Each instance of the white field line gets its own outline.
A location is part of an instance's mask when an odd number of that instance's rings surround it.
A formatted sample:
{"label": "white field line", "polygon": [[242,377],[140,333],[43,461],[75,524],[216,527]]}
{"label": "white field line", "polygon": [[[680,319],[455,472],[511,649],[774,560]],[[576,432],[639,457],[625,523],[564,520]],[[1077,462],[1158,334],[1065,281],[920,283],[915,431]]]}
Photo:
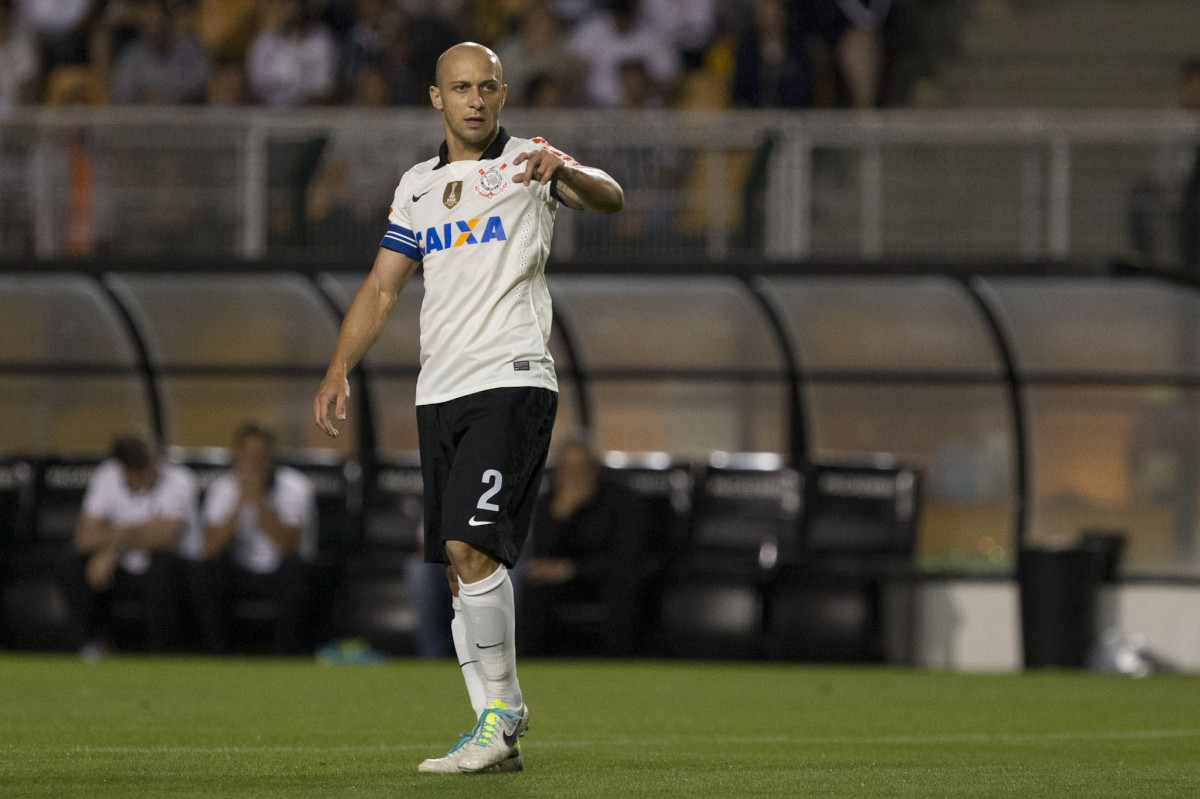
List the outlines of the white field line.
{"label": "white field line", "polygon": [[[1045,733],[992,733],[897,736],[849,737],[734,736],[686,736],[631,738],[613,738],[596,741],[577,740],[525,742],[524,746],[535,748],[633,747],[675,746],[707,742],[734,745],[779,745],[802,746],[837,745],[911,745],[982,744],[1032,745],[1056,742],[1123,741],[1200,738],[1200,729],[1162,729],[1158,730],[1092,731]],[[439,750],[446,742],[425,744],[383,744],[372,746],[280,746],[276,745],[127,747],[121,746],[75,746],[67,751],[84,754],[217,754],[304,753],[318,754],[399,752]]]}

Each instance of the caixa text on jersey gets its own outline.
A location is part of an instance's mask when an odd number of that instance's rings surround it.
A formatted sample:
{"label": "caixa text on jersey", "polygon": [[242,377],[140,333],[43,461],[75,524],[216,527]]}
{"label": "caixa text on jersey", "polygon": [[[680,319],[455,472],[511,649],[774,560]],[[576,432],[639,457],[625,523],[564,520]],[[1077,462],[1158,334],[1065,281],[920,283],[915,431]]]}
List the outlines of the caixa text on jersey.
{"label": "caixa text on jersey", "polygon": [[486,243],[490,241],[506,241],[507,237],[500,216],[492,216],[485,218],[477,218],[446,223],[439,227],[428,227],[423,233],[418,231],[417,235],[418,247],[426,254],[454,247]]}

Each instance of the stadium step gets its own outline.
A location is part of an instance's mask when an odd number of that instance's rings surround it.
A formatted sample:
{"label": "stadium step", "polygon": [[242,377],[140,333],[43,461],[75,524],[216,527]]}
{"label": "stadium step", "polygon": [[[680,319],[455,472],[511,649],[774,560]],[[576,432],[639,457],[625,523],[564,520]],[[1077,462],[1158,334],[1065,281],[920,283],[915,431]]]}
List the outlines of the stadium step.
{"label": "stadium step", "polygon": [[980,0],[974,4],[974,18],[964,27],[958,51],[934,78],[929,96],[934,104],[953,107],[1170,107],[1176,103],[1177,78],[1180,61],[1198,54],[1194,32],[1200,29],[1200,4],[1194,0]]}

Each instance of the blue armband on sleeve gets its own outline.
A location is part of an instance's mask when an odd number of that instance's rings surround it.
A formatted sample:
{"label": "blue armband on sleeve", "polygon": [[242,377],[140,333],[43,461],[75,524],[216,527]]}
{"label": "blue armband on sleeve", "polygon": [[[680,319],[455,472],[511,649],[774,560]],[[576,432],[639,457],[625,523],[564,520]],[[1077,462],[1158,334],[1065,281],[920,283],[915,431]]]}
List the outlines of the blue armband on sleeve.
{"label": "blue armband on sleeve", "polygon": [[390,224],[384,236],[380,246],[402,254],[414,260],[420,261],[424,258],[416,238],[412,231],[398,225]]}

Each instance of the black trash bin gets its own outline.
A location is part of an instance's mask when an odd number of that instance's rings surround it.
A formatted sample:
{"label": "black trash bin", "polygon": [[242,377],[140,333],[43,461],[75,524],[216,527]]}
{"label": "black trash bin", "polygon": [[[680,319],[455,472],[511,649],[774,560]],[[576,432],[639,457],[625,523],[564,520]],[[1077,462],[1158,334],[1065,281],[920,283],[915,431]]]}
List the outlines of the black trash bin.
{"label": "black trash bin", "polygon": [[1097,637],[1097,604],[1099,588],[1104,580],[1110,554],[1096,547],[1079,546],[1070,548],[1025,548],[1020,553],[1018,563],[1024,662],[1025,668],[1083,668]]}

